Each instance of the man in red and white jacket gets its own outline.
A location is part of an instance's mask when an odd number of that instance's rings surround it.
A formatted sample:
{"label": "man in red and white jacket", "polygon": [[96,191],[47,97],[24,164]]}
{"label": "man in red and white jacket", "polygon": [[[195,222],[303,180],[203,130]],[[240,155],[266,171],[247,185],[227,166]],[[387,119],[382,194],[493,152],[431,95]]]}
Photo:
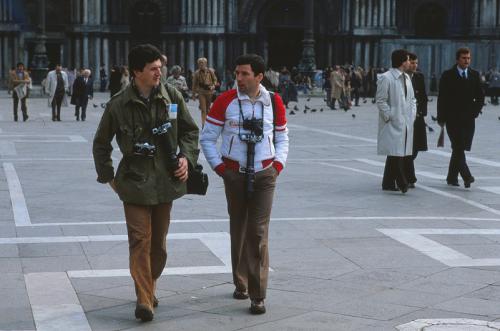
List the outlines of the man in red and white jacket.
{"label": "man in red and white jacket", "polygon": [[[254,314],[265,313],[264,301],[266,294],[269,264],[268,249],[268,230],[276,179],[285,166],[289,146],[285,107],[280,96],[275,93],[274,100],[275,109],[273,113],[273,102],[270,94],[261,84],[265,70],[264,60],[258,55],[250,54],[237,57],[235,73],[238,88],[226,92],[217,98],[210,111],[200,139],[202,150],[209,164],[224,181],[227,202],[230,219],[231,251],[234,288],[233,297],[237,299],[251,299],[250,311]],[[247,142],[240,139],[241,135],[250,133],[243,128],[243,120],[253,118],[263,121],[263,139],[255,144],[255,156],[254,161],[255,177],[253,197],[248,198],[246,190]],[[217,140],[219,136],[223,137],[221,147],[217,150]]]}

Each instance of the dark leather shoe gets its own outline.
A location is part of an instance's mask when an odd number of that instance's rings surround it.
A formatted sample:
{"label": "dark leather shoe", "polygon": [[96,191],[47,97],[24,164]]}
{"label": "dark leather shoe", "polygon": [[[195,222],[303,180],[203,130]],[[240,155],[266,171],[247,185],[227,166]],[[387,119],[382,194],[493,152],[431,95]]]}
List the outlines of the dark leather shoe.
{"label": "dark leather shoe", "polygon": [[244,300],[249,298],[249,295],[247,291],[246,290],[242,291],[235,289],[233,293],[233,298],[239,300]]}
{"label": "dark leather shoe", "polygon": [[403,194],[404,194],[408,191],[409,185],[410,184],[408,184],[401,186],[400,189]]}
{"label": "dark leather shoe", "polygon": [[447,184],[451,186],[458,186],[456,187],[460,186],[457,179],[457,181],[448,181],[447,179]]}
{"label": "dark leather shoe", "polygon": [[464,187],[466,188],[470,188],[471,184],[472,183],[476,180],[475,179],[472,175],[470,178],[466,179],[464,179]]}
{"label": "dark leather shoe", "polygon": [[263,314],[267,311],[266,310],[263,299],[252,299],[251,301],[250,312],[253,314]]}
{"label": "dark leather shoe", "polygon": [[390,187],[384,187],[383,185],[382,189],[385,191],[399,191],[397,187],[396,186]]}
{"label": "dark leather shoe", "polygon": [[148,322],[153,320],[154,314],[152,310],[148,306],[141,304],[137,304],[135,311],[135,317],[143,322]]}

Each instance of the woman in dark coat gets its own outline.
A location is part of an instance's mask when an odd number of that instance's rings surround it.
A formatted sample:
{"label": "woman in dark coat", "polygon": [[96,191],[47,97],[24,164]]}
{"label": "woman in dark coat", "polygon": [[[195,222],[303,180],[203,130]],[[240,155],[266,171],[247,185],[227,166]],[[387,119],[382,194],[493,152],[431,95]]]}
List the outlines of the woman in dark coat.
{"label": "woman in dark coat", "polygon": [[120,67],[114,65],[111,71],[109,83],[110,97],[112,97],[121,90],[121,83],[122,75]]}

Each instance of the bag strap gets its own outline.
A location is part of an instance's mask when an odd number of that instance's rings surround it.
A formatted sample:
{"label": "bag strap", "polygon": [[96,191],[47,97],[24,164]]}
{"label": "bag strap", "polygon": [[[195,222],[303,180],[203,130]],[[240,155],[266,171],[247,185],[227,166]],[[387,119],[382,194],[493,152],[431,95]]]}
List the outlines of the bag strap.
{"label": "bag strap", "polygon": [[274,145],[276,140],[275,136],[276,120],[276,115],[275,98],[275,93],[273,92],[268,92],[270,93],[271,103],[273,111],[273,143]]}

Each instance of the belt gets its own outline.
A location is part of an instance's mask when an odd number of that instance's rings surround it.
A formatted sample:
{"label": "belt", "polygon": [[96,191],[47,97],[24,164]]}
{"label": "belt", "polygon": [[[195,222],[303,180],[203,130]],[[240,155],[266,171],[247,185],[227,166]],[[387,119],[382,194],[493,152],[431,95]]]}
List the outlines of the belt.
{"label": "belt", "polygon": [[[246,164],[245,166],[239,165],[241,164],[237,161],[236,161],[223,157],[223,161],[227,169],[230,169],[236,172],[245,173],[246,173]],[[274,158],[270,159],[269,159],[261,161],[262,167],[262,169],[266,169],[267,167],[271,166],[274,160]]]}

